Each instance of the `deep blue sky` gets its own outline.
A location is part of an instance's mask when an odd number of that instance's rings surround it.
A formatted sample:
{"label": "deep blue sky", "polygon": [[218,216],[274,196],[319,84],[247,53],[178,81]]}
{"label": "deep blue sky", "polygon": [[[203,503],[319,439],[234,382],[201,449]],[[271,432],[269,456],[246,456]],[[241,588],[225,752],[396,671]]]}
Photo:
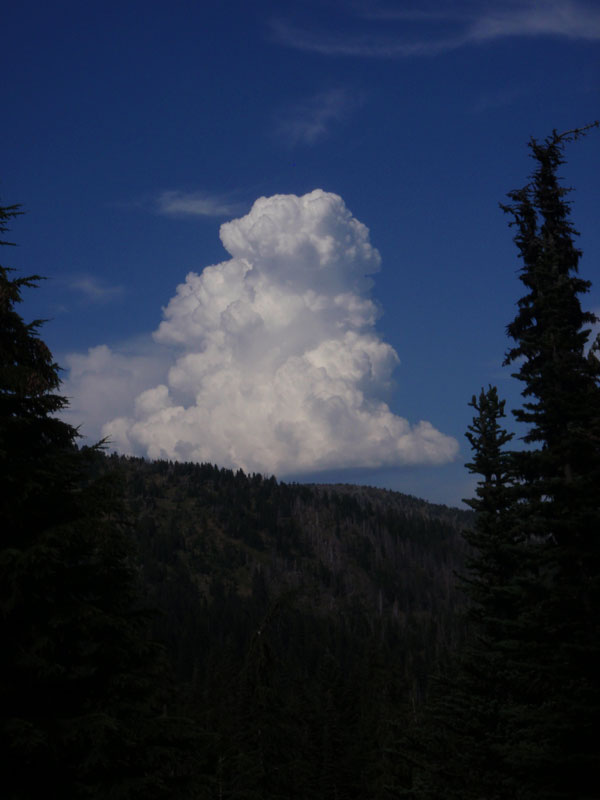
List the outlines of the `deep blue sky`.
{"label": "deep blue sky", "polygon": [[[273,465],[291,464],[297,448],[299,465],[307,464],[301,442],[339,437],[339,453],[315,454],[322,472],[281,466],[286,478],[349,480],[381,485],[452,504],[473,490],[463,465],[470,455],[463,434],[471,418],[470,397],[492,382],[513,406],[519,402],[519,387],[500,366],[508,343],[504,333],[522,293],[513,236],[499,207],[507,192],[524,184],[533,165],[527,150],[527,140],[588,123],[600,117],[600,6],[591,0],[448,2],[359,1],[223,2],[43,2],[23,0],[3,8],[0,53],[3,82],[0,182],[0,201],[22,204],[27,214],[14,223],[11,236],[20,246],[3,253],[3,264],[50,278],[23,304],[24,315],[50,318],[43,335],[61,365],[79,364],[87,386],[65,371],[66,386],[73,399],[72,421],[92,438],[115,416],[127,418],[129,442],[134,421],[144,419],[145,433],[130,450],[159,433],[167,412],[132,404],[141,391],[168,383],[173,398],[179,390],[165,377],[182,353],[204,353],[205,343],[181,341],[182,350],[170,355],[149,337],[187,273],[232,259],[218,237],[221,223],[248,215],[256,198],[290,194],[300,197],[317,189],[340,196],[350,214],[370,229],[369,241],[382,257],[369,294],[381,315],[360,330],[394,349],[399,359],[391,388],[342,374],[343,387],[364,391],[367,417],[378,399],[413,426],[423,419],[460,446],[451,461],[385,453],[377,466],[375,438],[361,450],[357,405],[348,415],[342,396],[339,420],[333,420],[335,402],[315,411],[321,430],[297,429],[287,417],[275,445],[288,448]],[[573,186],[573,217],[584,253],[582,275],[595,283],[585,307],[600,311],[598,213],[600,162],[600,133],[596,131],[568,147],[564,183]],[[311,363],[311,378],[294,359],[307,351],[284,325],[279,334],[259,339],[265,348],[291,348],[286,381],[297,364],[305,426],[312,423],[306,404],[332,390],[337,358]],[[212,396],[200,378],[170,405],[199,405],[194,424],[243,438],[246,423],[233,403],[203,417]],[[242,360],[216,366],[223,397],[240,390],[255,414],[268,405],[270,360],[260,362],[260,386],[239,375],[255,356],[237,355]],[[205,450],[177,450],[230,466],[222,452],[243,453],[240,442],[208,437]],[[331,341],[347,324],[322,311],[310,342]],[[340,265],[331,299],[349,290],[370,297]],[[322,288],[322,272],[307,273],[287,297]],[[269,409],[262,440],[269,446],[268,426],[277,429],[288,396]],[[115,380],[112,408],[84,399]],[[85,358],[102,344],[109,348],[100,367]],[[324,236],[332,223],[331,199],[318,228]],[[280,284],[285,265],[263,273]],[[122,388],[133,369],[138,369],[137,384]],[[273,206],[277,226],[288,225]]]}

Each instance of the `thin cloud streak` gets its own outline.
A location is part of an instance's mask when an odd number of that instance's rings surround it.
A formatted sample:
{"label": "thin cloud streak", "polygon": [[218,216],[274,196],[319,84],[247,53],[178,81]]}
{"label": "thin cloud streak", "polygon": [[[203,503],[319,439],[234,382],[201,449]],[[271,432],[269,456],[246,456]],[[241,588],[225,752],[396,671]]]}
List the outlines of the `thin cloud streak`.
{"label": "thin cloud streak", "polygon": [[516,3],[480,10],[458,9],[455,13],[423,10],[414,11],[387,9],[359,12],[356,16],[374,21],[431,23],[439,33],[439,22],[446,21],[453,30],[449,35],[436,34],[426,37],[422,34],[412,37],[390,36],[388,29],[385,33],[375,31],[365,35],[341,34],[300,28],[283,19],[272,20],[270,25],[272,37],[280,44],[306,51],[333,56],[340,55],[371,58],[404,58],[436,55],[466,46],[480,44],[508,37],[525,37],[554,36],[573,40],[600,41],[600,10],[574,0],[538,0],[538,2]]}
{"label": "thin cloud streak", "polygon": [[108,302],[124,295],[124,288],[121,286],[106,286],[102,284],[95,278],[91,276],[83,276],[72,281],[68,284],[69,289],[82,293],[88,300],[99,303]]}
{"label": "thin cloud streak", "polygon": [[513,88],[506,88],[484,95],[477,101],[472,109],[472,113],[479,114],[508,107],[535,91],[532,86],[524,86]]}
{"label": "thin cloud streak", "polygon": [[365,0],[353,4],[354,14],[362,19],[387,21],[398,20],[412,22],[425,22],[469,20],[473,18],[474,13],[468,10],[468,6],[464,5],[462,10],[455,4],[449,8],[442,8],[434,2],[430,3],[428,8],[423,2],[413,8],[398,8],[387,5],[379,5],[373,0]]}
{"label": "thin cloud streak", "polygon": [[287,110],[284,114],[276,129],[277,136],[291,146],[295,146],[300,144],[311,145],[315,144],[331,135],[333,128],[338,124],[343,123],[362,102],[362,97],[342,88],[337,88],[320,92],[307,100],[297,104]]}
{"label": "thin cloud streak", "polygon": [[276,41],[281,44],[301,50],[332,56],[340,55],[373,58],[395,58],[434,55],[465,45],[464,37],[431,41],[400,42],[395,38],[374,34],[367,36],[333,35],[301,29],[283,20],[273,20],[271,24],[271,30]]}
{"label": "thin cloud streak", "polygon": [[507,36],[541,36],[546,35],[594,41],[600,40],[600,9],[593,9],[581,3],[558,0],[545,0],[507,8],[502,7],[475,20],[469,30],[469,38],[473,41],[486,41]]}
{"label": "thin cloud streak", "polygon": [[239,210],[235,205],[225,202],[219,196],[212,196],[203,192],[187,192],[175,190],[161,192],[156,201],[156,212],[161,215],[175,217],[217,217],[230,216]]}

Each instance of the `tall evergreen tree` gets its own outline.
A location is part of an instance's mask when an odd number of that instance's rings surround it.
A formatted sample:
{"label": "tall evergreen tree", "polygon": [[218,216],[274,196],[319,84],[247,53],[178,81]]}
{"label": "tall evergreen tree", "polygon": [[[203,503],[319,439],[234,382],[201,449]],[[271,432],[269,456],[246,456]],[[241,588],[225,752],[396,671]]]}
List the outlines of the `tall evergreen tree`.
{"label": "tall evergreen tree", "polygon": [[503,743],[505,737],[503,713],[509,683],[505,665],[514,651],[514,627],[520,611],[519,592],[515,592],[514,577],[524,563],[523,541],[516,518],[513,454],[505,448],[514,436],[500,424],[505,415],[505,401],[498,398],[496,387],[490,386],[487,392],[481,391],[478,399],[474,396],[470,404],[477,413],[466,435],[473,450],[473,461],[466,465],[469,471],[480,476],[475,499],[464,500],[477,514],[473,528],[465,530],[463,535],[470,548],[461,584],[469,600],[465,611],[469,634],[464,651],[454,665],[453,682],[449,683],[451,696],[443,701],[450,724],[458,733],[453,760],[458,777],[456,796],[488,799],[514,797],[516,793],[512,777],[504,762]]}
{"label": "tall evergreen tree", "polygon": [[[26,324],[14,308],[21,300],[21,289],[35,286],[39,277],[13,278],[7,267],[0,266],[0,609],[2,652],[0,663],[0,740],[4,760],[2,795],[17,800],[39,796],[40,780],[50,796],[80,798],[148,798],[170,796],[176,787],[185,792],[188,767],[173,745],[183,742],[180,726],[164,716],[165,680],[160,652],[146,637],[146,613],[141,610],[132,556],[123,529],[118,492],[113,480],[92,480],[90,469],[95,450],[80,451],[76,446],[77,431],[55,415],[66,406],[65,398],[55,393],[60,383],[58,367],[38,334],[41,320]],[[0,233],[19,212],[18,207],[0,207]]]}
{"label": "tall evergreen tree", "polygon": [[511,512],[514,498],[512,467],[512,454],[504,449],[514,436],[499,424],[505,415],[505,401],[498,398],[496,387],[489,387],[487,392],[481,391],[479,398],[473,397],[470,405],[477,413],[468,429],[466,436],[473,450],[473,461],[466,465],[469,472],[482,476],[476,488],[476,498],[464,500],[477,514],[475,526],[464,533],[464,537],[473,550],[467,564],[469,575],[463,579],[470,596],[469,616],[484,630],[487,637],[493,635],[493,620],[499,601],[498,595],[504,594],[506,583],[514,571],[515,557],[515,548],[518,544]]}
{"label": "tall evergreen tree", "polygon": [[409,749],[417,774],[406,797],[487,800],[558,800],[597,797],[600,649],[600,365],[595,346],[588,350],[589,326],[597,317],[582,309],[579,297],[591,284],[577,275],[581,253],[575,246],[569,204],[557,174],[565,144],[585,132],[576,130],[529,143],[537,167],[526,187],[508,194],[512,203],[502,208],[512,216],[527,294],[518,303],[518,314],[507,330],[514,342],[504,363],[518,366],[514,376],[523,383],[524,405],[512,413],[526,428],[524,450],[504,450],[512,436],[499,425],[505,409],[493,387],[470,403],[478,413],[467,433],[474,455],[469,470],[481,476],[474,500],[467,501],[477,514],[475,527],[464,535],[471,549],[463,584],[467,592],[469,633],[466,647],[438,681],[416,743]]}
{"label": "tall evergreen tree", "polygon": [[528,427],[524,439],[532,447],[512,455],[518,487],[518,525],[526,556],[515,579],[515,592],[519,592],[521,609],[515,640],[519,645],[512,662],[511,704],[506,711],[507,737],[506,758],[523,785],[523,797],[591,797],[598,752],[597,741],[600,701],[597,678],[600,668],[600,365],[594,347],[587,353],[589,326],[598,318],[582,309],[579,296],[588,291],[591,283],[577,276],[581,253],[573,242],[577,233],[570,219],[569,190],[560,185],[557,169],[564,163],[564,144],[580,136],[586,129],[553,134],[542,143],[532,140],[530,147],[537,166],[528,185],[509,194],[512,204],[504,207],[517,231],[515,239],[523,264],[520,277],[528,292],[519,302],[518,314],[507,330],[515,344],[507,353],[505,364],[518,363],[514,377],[523,382],[524,407],[514,411],[516,419]]}
{"label": "tall evergreen tree", "polygon": [[502,708],[506,695],[505,663],[513,624],[518,613],[512,582],[520,556],[520,544],[511,510],[513,502],[512,456],[505,448],[513,436],[502,427],[505,402],[499,399],[496,387],[490,387],[470,402],[476,413],[466,435],[473,449],[473,461],[467,465],[470,472],[480,475],[475,498],[466,501],[477,514],[474,526],[464,531],[464,537],[470,546],[465,575],[461,576],[461,583],[470,600],[465,614],[469,629],[467,643],[459,653],[449,653],[433,679],[426,710],[421,715],[415,732],[404,747],[404,757],[415,766],[412,785],[403,796],[431,800],[500,800],[515,796],[514,786],[503,765],[503,729]]}

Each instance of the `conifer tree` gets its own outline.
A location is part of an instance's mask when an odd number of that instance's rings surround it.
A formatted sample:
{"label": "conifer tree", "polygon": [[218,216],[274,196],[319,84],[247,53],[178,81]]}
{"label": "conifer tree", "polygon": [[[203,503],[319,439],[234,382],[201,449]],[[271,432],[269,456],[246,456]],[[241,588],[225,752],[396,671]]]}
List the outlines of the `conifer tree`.
{"label": "conifer tree", "polygon": [[404,747],[404,758],[415,766],[413,785],[403,796],[431,800],[499,800],[515,796],[512,782],[503,767],[503,731],[502,708],[506,687],[504,670],[507,641],[517,612],[511,585],[520,554],[511,513],[513,498],[511,455],[505,448],[513,436],[501,426],[506,401],[499,400],[496,387],[491,386],[470,402],[476,413],[466,435],[473,449],[473,461],[466,465],[470,472],[480,475],[475,499],[465,501],[477,514],[474,526],[464,531],[463,536],[470,546],[465,575],[461,576],[461,583],[470,600],[465,614],[469,629],[468,641],[459,653],[447,654],[445,662],[433,677],[427,706],[412,737]]}
{"label": "conifer tree", "polygon": [[573,242],[577,233],[570,219],[569,190],[561,186],[557,172],[564,159],[564,145],[584,133],[586,129],[553,134],[542,143],[532,140],[530,145],[536,168],[528,185],[509,194],[512,204],[504,207],[517,231],[515,239],[523,264],[520,277],[528,292],[519,302],[518,314],[507,330],[515,345],[507,353],[505,364],[518,363],[514,377],[523,382],[524,406],[513,412],[517,420],[528,427],[524,439],[532,447],[512,454],[519,497],[516,505],[523,558],[513,586],[521,607],[513,641],[518,645],[511,661],[511,701],[506,710],[506,760],[522,783],[522,797],[589,797],[598,756],[597,739],[600,704],[597,678],[600,668],[600,365],[594,347],[586,353],[591,324],[598,319],[582,309],[579,295],[589,291],[590,283],[577,275],[581,253]]}
{"label": "conifer tree", "polygon": [[551,135],[543,143],[529,142],[536,168],[527,186],[508,195],[513,203],[504,207],[517,231],[515,239],[522,260],[521,279],[527,290],[507,331],[514,342],[504,363],[518,365],[514,376],[523,383],[524,405],[512,413],[526,427],[524,450],[504,450],[512,436],[498,424],[505,411],[494,387],[470,403],[478,413],[467,433],[474,455],[469,470],[481,476],[474,499],[467,502],[477,513],[475,528],[464,533],[471,550],[463,583],[468,598],[468,645],[450,664],[436,686],[415,745],[408,749],[417,775],[405,796],[423,798],[472,798],[476,800],[589,800],[596,796],[600,707],[600,363],[595,346],[588,350],[589,326],[598,319],[581,308],[580,297],[591,285],[577,274],[581,253],[575,246],[569,204],[557,173],[566,143],[579,137],[586,129]]}
{"label": "conifer tree", "polygon": [[[22,289],[36,286],[39,276],[13,278],[7,267],[0,266],[0,609],[2,652],[0,663],[0,745],[3,754],[2,795],[10,800],[39,797],[40,782],[49,796],[71,798],[149,798],[171,796],[175,786],[185,795],[188,766],[176,750],[187,735],[164,715],[165,676],[160,653],[146,636],[146,613],[141,610],[132,557],[124,532],[118,490],[111,480],[92,480],[90,469],[96,450],[76,448],[77,431],[55,415],[66,406],[65,398],[55,393],[60,384],[58,367],[38,334],[41,320],[26,324],[14,308],[21,300]],[[0,207],[0,233],[19,212],[18,207]]]}
{"label": "conifer tree", "polygon": [[464,531],[463,536],[470,547],[461,584],[469,600],[466,611],[469,634],[464,650],[455,662],[449,695],[439,703],[445,708],[449,727],[458,731],[454,744],[454,763],[456,797],[489,799],[514,797],[515,789],[511,776],[505,768],[503,754],[504,725],[503,710],[507,692],[506,662],[511,653],[514,623],[519,613],[518,595],[514,590],[514,576],[523,562],[522,541],[515,518],[515,498],[513,454],[505,448],[514,436],[500,424],[505,415],[505,401],[498,398],[496,387],[490,386],[486,392],[482,389],[478,399],[474,395],[470,404],[477,413],[466,434],[473,450],[473,461],[466,465],[469,471],[480,476],[476,491],[476,498],[465,501],[477,514],[474,526]]}
{"label": "conifer tree", "polygon": [[472,549],[473,554],[467,561],[468,577],[463,578],[471,600],[469,616],[481,626],[492,625],[491,619],[498,604],[498,594],[503,593],[505,584],[514,569],[514,549],[517,544],[514,537],[514,525],[511,521],[511,508],[513,503],[512,478],[512,455],[504,448],[514,436],[501,426],[500,421],[505,415],[505,400],[499,400],[496,387],[490,386],[487,392],[481,391],[478,400],[474,395],[470,404],[477,413],[468,429],[466,436],[473,450],[473,460],[465,466],[470,472],[482,476],[476,488],[476,498],[464,500],[477,514],[474,529],[464,531],[464,537]]}

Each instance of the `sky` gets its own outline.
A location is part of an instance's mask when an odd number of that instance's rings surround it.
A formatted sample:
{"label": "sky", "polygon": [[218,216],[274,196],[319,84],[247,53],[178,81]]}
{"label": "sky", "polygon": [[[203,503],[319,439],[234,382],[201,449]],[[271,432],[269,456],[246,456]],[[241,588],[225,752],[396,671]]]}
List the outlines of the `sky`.
{"label": "sky", "polygon": [[[476,479],[464,467],[471,457],[465,432],[472,419],[471,397],[493,383],[512,409],[521,403],[521,387],[502,364],[518,299],[525,293],[508,218],[499,207],[509,191],[525,185],[534,166],[526,144],[600,119],[600,4],[594,0],[289,0],[202,0],[19,1],[3,8],[0,49],[3,84],[0,135],[0,203],[20,203],[25,214],[12,222],[13,248],[3,248],[2,265],[46,278],[20,306],[25,319],[46,318],[41,334],[63,370],[62,393],[70,398],[65,418],[80,429],[85,444],[108,436],[110,450],[144,457],[207,462],[293,481],[357,483],[388,488],[454,506],[473,494]],[[582,251],[581,274],[594,284],[582,305],[600,314],[599,238],[600,131],[568,145],[562,170]]]}

